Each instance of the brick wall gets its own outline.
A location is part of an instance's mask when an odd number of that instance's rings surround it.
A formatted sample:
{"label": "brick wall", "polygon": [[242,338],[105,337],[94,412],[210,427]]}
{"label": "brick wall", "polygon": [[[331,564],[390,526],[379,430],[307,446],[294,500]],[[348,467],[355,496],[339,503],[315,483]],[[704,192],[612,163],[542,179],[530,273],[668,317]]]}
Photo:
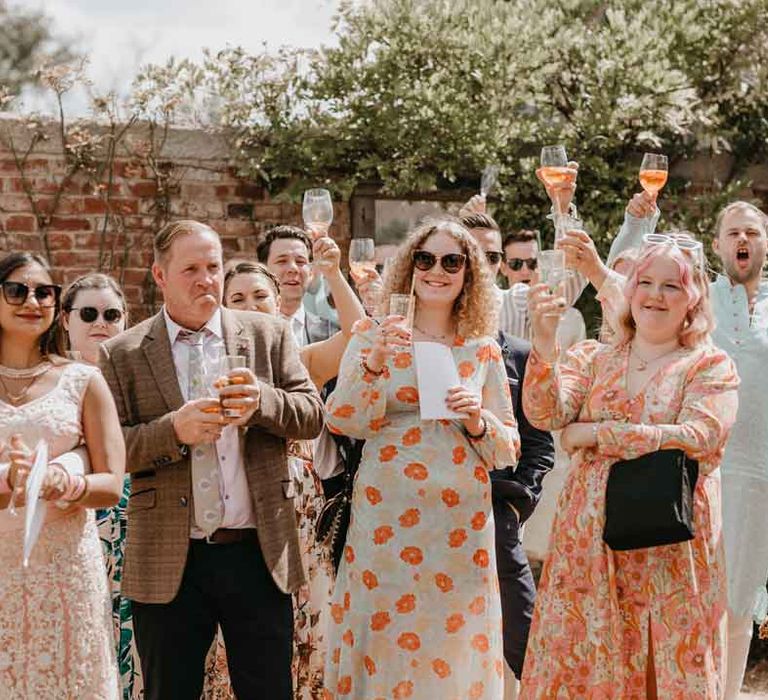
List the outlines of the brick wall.
{"label": "brick wall", "polygon": [[[211,225],[222,237],[226,257],[255,256],[256,245],[266,229],[278,223],[301,225],[301,205],[273,200],[261,186],[238,178],[227,162],[227,146],[221,139],[202,132],[181,129],[170,131],[162,149],[160,166],[174,181],[167,199],[158,196],[157,181],[149,165],[122,149],[115,158],[111,181],[106,172],[96,176],[85,172],[76,174],[54,201],[67,169],[54,123],[50,125],[50,137],[36,148],[25,164],[26,181],[22,178],[7,137],[12,136],[18,154],[26,147],[24,126],[9,115],[0,115],[0,128],[5,136],[0,144],[0,245],[4,251],[24,250],[42,252],[40,230],[44,228],[57,281],[63,284],[86,272],[101,268],[122,282],[134,319],[146,318],[161,301],[151,282],[152,238],[158,225],[167,219],[193,218]],[[350,235],[348,205],[337,203],[331,234],[344,247]],[[50,225],[41,227],[25,187],[30,187],[38,215],[50,217]]]}

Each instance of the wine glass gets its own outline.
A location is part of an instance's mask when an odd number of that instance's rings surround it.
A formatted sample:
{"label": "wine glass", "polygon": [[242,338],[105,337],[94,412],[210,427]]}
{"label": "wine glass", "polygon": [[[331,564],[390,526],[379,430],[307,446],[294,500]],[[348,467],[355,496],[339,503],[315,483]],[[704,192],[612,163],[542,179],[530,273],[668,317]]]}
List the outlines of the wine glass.
{"label": "wine glass", "polygon": [[668,176],[668,158],[665,154],[645,153],[641,165],[639,175],[640,184],[647,194],[655,199],[661,189],[665,186]]}
{"label": "wine glass", "polygon": [[330,192],[327,189],[317,188],[304,191],[303,199],[303,207],[302,212],[304,223],[312,239],[316,240],[321,237],[326,236],[333,219],[333,206]]}
{"label": "wine glass", "polygon": [[[554,145],[550,146],[544,146],[541,151],[540,164],[540,174],[545,183],[550,187],[568,182],[571,178],[572,174],[568,166],[567,154],[564,146],[560,145]],[[557,226],[557,218],[563,213],[559,198],[555,196],[554,201],[555,213],[556,217],[555,222]]]}
{"label": "wine glass", "polygon": [[349,258],[351,273],[356,282],[360,282],[366,279],[368,271],[376,271],[375,254],[375,243],[373,238],[353,238],[350,243],[349,254]]}
{"label": "wine glass", "polygon": [[495,185],[498,179],[499,169],[499,165],[486,165],[482,173],[480,190],[481,198],[486,199]]}

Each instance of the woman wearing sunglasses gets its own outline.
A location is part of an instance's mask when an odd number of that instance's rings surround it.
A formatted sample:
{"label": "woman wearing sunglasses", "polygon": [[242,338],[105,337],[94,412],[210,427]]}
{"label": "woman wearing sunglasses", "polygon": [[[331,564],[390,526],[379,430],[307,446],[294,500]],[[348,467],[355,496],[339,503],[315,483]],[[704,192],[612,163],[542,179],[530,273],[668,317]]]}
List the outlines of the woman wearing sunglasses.
{"label": "woman wearing sunglasses", "polygon": [[[326,697],[473,698],[496,700],[503,695],[503,663],[500,602],[495,572],[495,539],[488,471],[498,465],[515,465],[519,442],[501,352],[492,337],[497,332],[491,274],[478,245],[460,223],[448,218],[428,221],[412,232],[393,260],[386,277],[386,293],[408,294],[413,283],[415,306],[412,329],[405,327],[402,317],[390,316],[379,325],[367,320],[358,325],[342,362],[338,383],[326,406],[330,430],[367,441],[354,486],[351,521],[333,599],[326,678]],[[444,344],[450,349],[462,382],[446,395],[446,405],[461,416],[453,420],[421,420],[412,340]]]}
{"label": "woman wearing sunglasses", "polygon": [[[78,278],[69,285],[62,298],[61,326],[64,345],[69,348],[70,356],[90,365],[97,365],[100,345],[124,330],[128,320],[125,298],[119,285],[109,276],[99,273],[91,273]],[[120,587],[127,522],[126,511],[131,486],[130,477],[125,475],[122,497],[116,507],[96,511],[96,520],[103,549],[111,591],[113,620],[117,647],[117,657],[124,700],[130,700],[141,697],[142,687],[139,662],[132,630],[130,601],[121,597]]]}
{"label": "woman wearing sunglasses", "polygon": [[[521,699],[567,697],[719,699],[723,697],[726,585],[720,504],[720,461],[736,414],[738,377],[729,356],[711,344],[712,317],[707,281],[696,240],[685,236],[648,238],[634,264],[623,291],[626,302],[611,345],[586,340],[559,360],[555,337],[559,308],[543,284],[532,289],[533,347],[523,389],[524,410],[531,423],[542,429],[562,429],[562,444],[572,455],[572,466],[559,500],[548,557],[542,574],[523,674]],[[603,540],[606,505],[606,485],[613,463],[676,448],[698,462],[698,477],[693,494],[694,539],[673,544],[620,551],[610,550]]]}
{"label": "woman wearing sunglasses", "polygon": [[[117,698],[119,691],[107,584],[98,534],[91,509],[115,505],[122,490],[125,452],[119,420],[109,388],[96,368],[62,359],[56,329],[60,288],[53,284],[46,263],[36,255],[16,252],[0,260],[0,436],[5,464],[0,465],[0,599],[3,613],[0,622],[0,698]],[[26,481],[35,457],[33,451],[41,439],[47,441],[49,457],[40,493],[45,520],[26,569],[21,565],[26,513],[23,504]],[[89,474],[70,473],[57,462],[60,455],[84,444],[91,467]]]}

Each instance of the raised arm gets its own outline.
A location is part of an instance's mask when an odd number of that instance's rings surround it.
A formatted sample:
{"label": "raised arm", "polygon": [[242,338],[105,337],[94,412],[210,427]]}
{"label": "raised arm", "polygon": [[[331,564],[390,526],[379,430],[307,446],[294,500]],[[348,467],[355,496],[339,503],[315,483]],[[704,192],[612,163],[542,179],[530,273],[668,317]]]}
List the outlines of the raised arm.
{"label": "raised arm", "polygon": [[660,216],[660,210],[657,208],[655,198],[650,197],[647,193],[643,192],[634,195],[627,206],[623,223],[611,246],[606,263],[609,269],[619,254],[631,248],[635,248],[641,246],[643,234],[655,232]]}

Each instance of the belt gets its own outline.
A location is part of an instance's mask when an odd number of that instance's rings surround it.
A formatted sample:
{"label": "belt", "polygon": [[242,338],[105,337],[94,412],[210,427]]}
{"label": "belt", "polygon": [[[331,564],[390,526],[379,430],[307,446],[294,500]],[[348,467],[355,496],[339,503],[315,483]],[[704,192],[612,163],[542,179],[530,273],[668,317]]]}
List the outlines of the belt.
{"label": "belt", "polygon": [[232,544],[257,540],[257,530],[254,528],[219,528],[203,539],[193,539],[192,542],[221,545]]}

